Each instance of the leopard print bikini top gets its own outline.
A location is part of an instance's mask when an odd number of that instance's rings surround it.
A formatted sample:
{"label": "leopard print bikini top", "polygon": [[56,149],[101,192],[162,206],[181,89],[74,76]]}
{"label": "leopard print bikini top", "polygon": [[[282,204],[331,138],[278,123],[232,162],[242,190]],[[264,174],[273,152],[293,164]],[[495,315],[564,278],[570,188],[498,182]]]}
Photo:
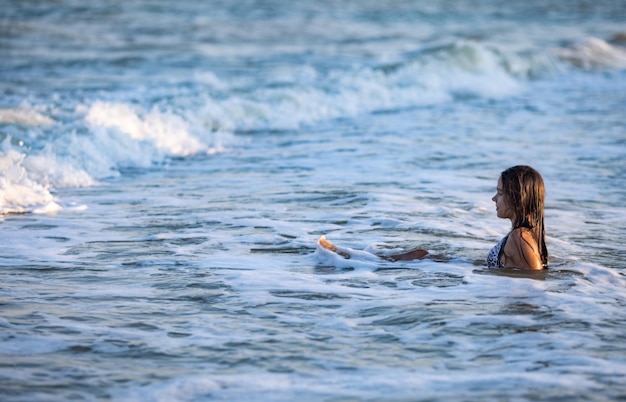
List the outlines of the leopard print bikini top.
{"label": "leopard print bikini top", "polygon": [[504,268],[504,262],[501,257],[503,253],[504,247],[509,236],[511,232],[501,239],[490,251],[487,257],[486,263],[488,268]]}

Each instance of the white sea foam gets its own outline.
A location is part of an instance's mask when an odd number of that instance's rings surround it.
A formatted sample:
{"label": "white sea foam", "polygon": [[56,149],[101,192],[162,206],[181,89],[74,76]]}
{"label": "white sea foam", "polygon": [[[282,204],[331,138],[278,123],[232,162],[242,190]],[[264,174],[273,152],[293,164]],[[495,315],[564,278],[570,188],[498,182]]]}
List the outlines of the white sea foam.
{"label": "white sea foam", "polygon": [[364,250],[357,250],[346,247],[342,250],[350,254],[350,258],[348,259],[334,252],[322,247],[318,243],[315,256],[321,264],[328,265],[338,268],[355,268],[376,269],[382,260],[378,257]]}
{"label": "white sea foam", "polygon": [[[51,212],[61,207],[53,193],[54,189],[96,186],[99,180],[119,175],[119,169],[126,167],[149,167],[154,163],[161,163],[166,156],[187,156],[200,153],[215,154],[225,150],[220,141],[208,147],[189,133],[188,124],[180,117],[168,112],[162,113],[154,109],[142,116],[126,104],[97,101],[88,109],[77,107],[77,116],[85,115],[88,131],[78,133],[74,123],[55,125],[39,135],[46,144],[43,149],[37,150],[26,146],[23,140],[15,141],[9,136],[5,136],[1,155],[3,177],[0,213],[17,212]],[[3,113],[4,123],[17,124],[39,125],[52,124],[33,111],[18,112]],[[227,138],[222,134],[220,138]]]}
{"label": "white sea foam", "polygon": [[73,165],[65,162],[60,162],[55,154],[51,153],[44,153],[39,155],[30,155],[25,158],[23,164],[28,174],[29,178],[39,184],[49,188],[70,188],[87,187],[95,185],[96,181],[85,171],[76,169]]}
{"label": "white sea foam", "polygon": [[37,155],[29,155],[13,148],[11,144],[11,138],[7,137],[3,144],[3,151],[0,151],[0,213],[17,213],[33,211],[37,213],[49,213],[59,211],[62,207],[58,204],[59,200],[52,194],[53,189],[91,186],[96,183],[94,179],[84,171],[76,169],[73,165],[65,162],[60,162],[54,153],[48,152]]}
{"label": "white sea foam", "polygon": [[93,125],[107,127],[114,127],[127,134],[136,140],[149,140],[154,142],[156,146],[174,155],[186,156],[206,151],[206,147],[197,139],[190,134],[186,123],[179,117],[170,113],[163,113],[154,109],[141,118],[129,105],[108,103],[99,101],[92,105],[86,117],[86,121]]}
{"label": "white sea foam", "polygon": [[524,88],[518,77],[522,75],[509,67],[521,56],[508,56],[482,44],[471,42],[457,42],[440,48],[419,54],[414,60],[392,67],[370,67],[347,70],[334,70],[323,74],[313,71],[309,72],[306,79],[298,81],[286,88],[256,90],[249,97],[230,97],[217,102],[207,98],[202,115],[211,115],[217,126],[232,130],[292,129],[324,120],[342,117],[349,117],[374,111],[402,108],[441,103],[453,99],[455,95],[501,98],[517,93]]}
{"label": "white sea foam", "polygon": [[34,181],[30,178],[24,163],[26,155],[10,149],[0,153],[0,214],[24,212],[33,207],[40,208],[47,208],[47,206],[56,204],[56,198],[52,195],[47,187]]}
{"label": "white sea foam", "polygon": [[[2,216],[0,351],[11,364],[0,369],[1,395],[26,400],[110,398],[116,400],[453,400],[620,399],[624,394],[623,309],[625,305],[623,175],[623,72],[578,69],[545,49],[592,32],[599,35],[615,27],[614,16],[588,18],[588,12],[553,1],[550,7],[568,18],[532,17],[536,1],[505,8],[497,1],[468,5],[464,2],[399,2],[392,8],[379,1],[346,1],[338,9],[329,2],[295,2],[287,8],[277,0],[263,1],[263,9],[223,3],[135,1],[119,13],[110,13],[105,0],[94,0],[91,19],[67,1],[38,5],[36,14],[9,5],[11,36],[7,38],[3,107],[12,111],[0,116],[0,166],[1,212],[41,212],[24,216]],[[547,224],[551,269],[537,275],[485,269],[485,253],[508,231],[511,222],[497,218],[491,200],[500,170],[517,163],[530,163],[543,173],[548,195]],[[446,263],[429,260],[388,262],[365,252],[386,253],[417,246],[452,258]],[[354,254],[349,260],[314,245],[322,234]],[[178,27],[161,36],[163,26]],[[64,190],[100,184],[98,188]]]}

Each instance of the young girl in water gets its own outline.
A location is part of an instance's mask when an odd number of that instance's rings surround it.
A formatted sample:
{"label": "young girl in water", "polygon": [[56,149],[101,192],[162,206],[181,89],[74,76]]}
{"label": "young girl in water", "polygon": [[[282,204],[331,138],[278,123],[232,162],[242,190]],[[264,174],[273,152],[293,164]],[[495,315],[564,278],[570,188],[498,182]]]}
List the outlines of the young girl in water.
{"label": "young girl in water", "polygon": [[[545,242],[544,217],[544,197],[545,191],[542,177],[536,170],[528,166],[514,166],[502,172],[498,180],[496,193],[492,198],[496,205],[497,217],[511,220],[512,230],[492,248],[487,257],[487,267],[492,268],[512,268],[528,270],[540,270],[547,267],[548,253]],[[424,249],[414,249],[403,253],[391,255],[380,255],[379,257],[390,261],[409,260],[431,258],[438,260],[446,259],[440,256],[432,256]],[[322,237],[319,242],[321,246],[339,253],[346,258],[350,258],[349,254],[342,252],[335,246]]]}
{"label": "young girl in water", "polygon": [[544,197],[545,191],[542,177],[536,170],[528,166],[514,166],[502,172],[498,181],[496,194],[492,199],[496,204],[497,217],[510,219],[512,223],[512,230],[489,252],[486,265],[490,268],[514,268],[534,270],[540,270],[547,267],[548,253],[545,242],[544,215]]}

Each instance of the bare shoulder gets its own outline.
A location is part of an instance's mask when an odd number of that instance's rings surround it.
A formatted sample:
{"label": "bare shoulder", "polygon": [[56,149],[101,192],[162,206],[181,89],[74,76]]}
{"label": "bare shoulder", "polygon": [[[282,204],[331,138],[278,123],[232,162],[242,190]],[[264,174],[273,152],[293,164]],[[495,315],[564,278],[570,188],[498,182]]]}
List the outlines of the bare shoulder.
{"label": "bare shoulder", "polygon": [[536,246],[536,241],[532,238],[532,233],[529,229],[525,228],[517,228],[512,231],[509,236],[509,240],[506,242],[510,241],[514,244],[519,244],[524,243]]}
{"label": "bare shoulder", "polygon": [[507,267],[515,268],[539,270],[543,268],[537,243],[533,237],[531,230],[524,228],[517,228],[511,232],[504,249]]}

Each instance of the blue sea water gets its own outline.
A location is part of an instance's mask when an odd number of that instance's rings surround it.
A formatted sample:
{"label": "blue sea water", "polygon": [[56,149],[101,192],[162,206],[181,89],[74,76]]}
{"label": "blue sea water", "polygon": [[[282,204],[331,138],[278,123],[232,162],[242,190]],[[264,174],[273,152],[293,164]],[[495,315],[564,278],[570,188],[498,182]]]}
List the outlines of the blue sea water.
{"label": "blue sea water", "polygon": [[[0,397],[8,401],[88,400],[143,401],[259,400],[411,400],[525,400],[610,401],[626,399],[626,248],[626,3],[617,1],[479,1],[176,1],[7,1],[0,11]],[[515,164],[531,164],[543,174],[547,190],[546,225],[551,268],[540,275],[500,274],[483,267],[487,252],[508,230],[508,221],[497,219],[492,198],[500,171]],[[352,249],[393,249],[417,246],[452,257],[450,262],[421,261],[393,263],[362,258],[344,260],[315,248],[319,235]]]}

